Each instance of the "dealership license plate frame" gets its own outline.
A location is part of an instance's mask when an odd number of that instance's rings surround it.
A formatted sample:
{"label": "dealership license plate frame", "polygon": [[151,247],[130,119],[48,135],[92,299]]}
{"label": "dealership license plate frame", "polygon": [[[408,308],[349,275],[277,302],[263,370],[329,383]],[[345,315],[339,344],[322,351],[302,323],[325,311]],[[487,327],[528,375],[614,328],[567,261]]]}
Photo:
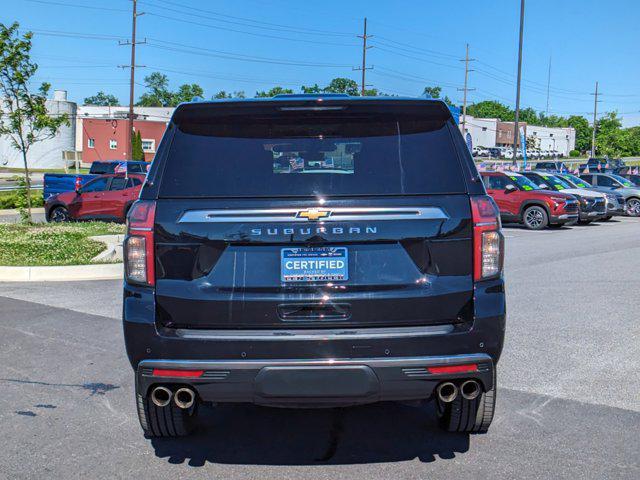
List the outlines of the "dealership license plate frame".
{"label": "dealership license plate frame", "polygon": [[[348,251],[347,247],[287,247],[281,249],[280,276],[282,283],[291,283],[295,282],[302,283],[322,282],[323,281],[336,282],[347,281],[349,277],[348,272]],[[285,263],[289,260],[313,261],[324,260],[343,260],[343,266],[332,268],[330,266],[319,268],[288,268]]]}

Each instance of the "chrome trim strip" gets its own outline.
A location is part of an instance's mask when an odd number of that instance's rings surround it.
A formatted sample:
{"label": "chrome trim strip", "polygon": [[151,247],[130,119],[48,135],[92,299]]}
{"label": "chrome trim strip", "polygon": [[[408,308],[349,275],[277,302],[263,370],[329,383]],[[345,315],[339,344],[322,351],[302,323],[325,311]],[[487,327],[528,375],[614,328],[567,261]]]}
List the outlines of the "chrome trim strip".
{"label": "chrome trim strip", "polygon": [[[191,210],[185,211],[180,217],[177,223],[275,223],[284,222],[289,223],[293,222],[308,223],[313,222],[368,221],[399,220],[444,220],[450,218],[440,207],[426,207],[366,208],[332,208],[312,207],[314,208],[286,209],[245,209]],[[325,218],[314,220],[298,217],[299,212],[304,212],[310,210],[327,211],[331,214]]]}
{"label": "chrome trim strip", "polygon": [[247,331],[176,329],[175,334],[179,338],[223,341],[227,340],[268,341],[291,341],[346,340],[421,337],[443,335],[451,333],[455,328],[452,324],[415,327],[376,328],[359,329],[355,328],[329,329],[285,330],[245,330]]}
{"label": "chrome trim strip", "polygon": [[[413,357],[367,358],[333,359],[316,359],[312,360],[292,359],[264,359],[256,360],[252,359],[238,360],[212,360],[208,361],[196,360],[142,360],[138,365],[138,372],[143,368],[159,368],[168,367],[173,368],[215,370],[223,369],[236,370],[243,370],[249,368],[262,368],[266,366],[329,366],[352,365],[367,365],[373,367],[402,367],[409,368],[413,366],[422,367],[437,365],[449,365],[488,362],[493,363],[491,357],[486,354],[469,354],[467,355],[435,356]],[[199,378],[194,378],[190,380],[199,380]]]}

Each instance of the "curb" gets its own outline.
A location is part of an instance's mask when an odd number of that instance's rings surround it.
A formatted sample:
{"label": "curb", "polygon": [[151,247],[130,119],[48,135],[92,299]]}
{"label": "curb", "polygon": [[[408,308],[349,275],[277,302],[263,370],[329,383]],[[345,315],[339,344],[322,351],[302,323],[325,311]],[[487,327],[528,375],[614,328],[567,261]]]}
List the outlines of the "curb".
{"label": "curb", "polygon": [[106,280],[123,279],[123,263],[115,264],[103,264],[60,266],[0,266],[0,281],[7,282],[45,282],[68,281],[97,280]]}
{"label": "curb", "polygon": [[[0,209],[0,216],[10,216],[17,215],[19,214],[19,210],[17,209]],[[32,210],[32,214],[36,213],[40,214],[44,214],[46,212],[45,211],[44,207],[35,207],[30,210]]]}

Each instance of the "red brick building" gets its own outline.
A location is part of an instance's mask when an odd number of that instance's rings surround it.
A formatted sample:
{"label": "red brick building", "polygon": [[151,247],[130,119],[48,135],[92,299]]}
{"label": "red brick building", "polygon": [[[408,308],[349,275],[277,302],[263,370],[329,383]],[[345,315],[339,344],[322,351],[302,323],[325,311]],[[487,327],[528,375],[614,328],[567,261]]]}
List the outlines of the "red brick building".
{"label": "red brick building", "polygon": [[[120,160],[126,160],[128,156],[127,133],[128,119],[100,118],[85,118],[82,122],[83,136],[82,163],[91,163],[95,161]],[[151,162],[166,128],[166,122],[143,120],[134,120],[134,131],[140,131],[145,160]]]}

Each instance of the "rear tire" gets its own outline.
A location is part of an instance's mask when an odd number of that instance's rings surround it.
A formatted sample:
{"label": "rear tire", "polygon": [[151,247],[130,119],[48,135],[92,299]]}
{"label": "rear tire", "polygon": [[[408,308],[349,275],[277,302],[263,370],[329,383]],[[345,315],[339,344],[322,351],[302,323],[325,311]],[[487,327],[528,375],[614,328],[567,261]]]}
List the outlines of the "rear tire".
{"label": "rear tire", "polygon": [[598,221],[605,222],[606,222],[612,219],[612,216],[607,216],[605,217]]}
{"label": "rear tire", "polygon": [[178,408],[172,401],[167,407],[159,407],[154,404],[149,397],[144,397],[136,392],[137,411],[140,424],[147,438],[172,437],[177,437],[189,435],[193,429],[193,424],[192,420],[196,413],[197,403],[190,409],[186,410]]}
{"label": "rear tire", "polygon": [[496,399],[496,378],[494,369],[494,376],[493,389],[488,391],[482,392],[479,396],[472,400],[466,400],[459,394],[453,402],[447,403],[443,403],[436,398],[438,415],[441,428],[451,432],[476,433],[486,433],[488,430],[494,415]]}
{"label": "rear tire", "polygon": [[527,207],[523,213],[523,222],[526,228],[533,230],[541,230],[547,227],[549,223],[549,219],[546,210],[540,206],[535,205],[533,206]]}
{"label": "rear tire", "polygon": [[69,213],[66,207],[60,206],[56,206],[51,212],[49,216],[49,222],[58,223],[66,222],[70,221]]}

